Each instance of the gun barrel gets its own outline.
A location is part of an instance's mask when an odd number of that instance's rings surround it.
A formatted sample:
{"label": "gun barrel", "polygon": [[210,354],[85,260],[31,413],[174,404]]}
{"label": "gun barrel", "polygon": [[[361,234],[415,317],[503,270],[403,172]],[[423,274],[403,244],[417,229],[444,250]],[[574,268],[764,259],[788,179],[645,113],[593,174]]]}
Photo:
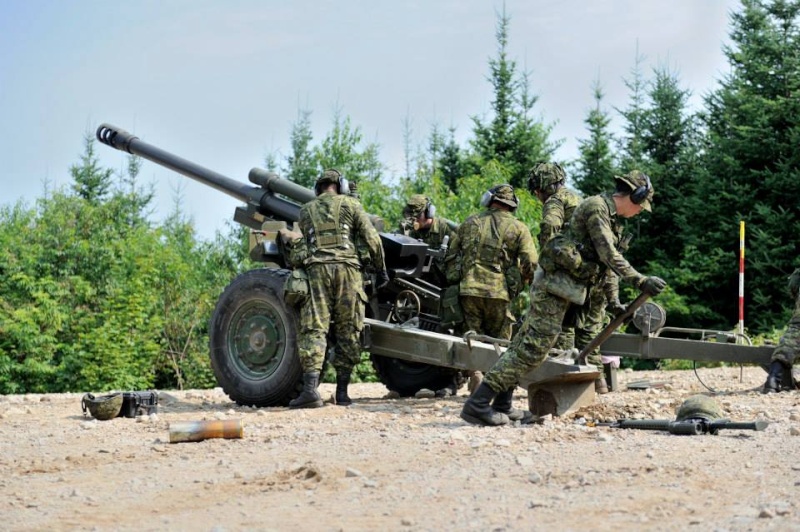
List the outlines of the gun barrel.
{"label": "gun barrel", "polygon": [[620,428],[628,429],[651,430],[656,430],[667,431],[672,434],[687,435],[695,435],[702,434],[703,428],[702,423],[688,422],[678,422],[670,420],[620,420],[617,425]]}
{"label": "gun barrel", "polygon": [[147,143],[127,131],[109,124],[100,124],[95,135],[100,142],[116,149],[137,155],[207,185],[244,202],[258,201],[265,191],[239,182]]}
{"label": "gun barrel", "polygon": [[262,215],[278,220],[291,222],[299,220],[300,205],[276,196],[276,192],[300,203],[305,203],[314,198],[314,192],[290,181],[282,179],[276,174],[254,167],[249,174],[249,179],[256,187],[235,180],[147,143],[130,133],[118,127],[105,123],[98,127],[96,137],[102,143],[116,149],[142,157],[161,166],[163,166],[248,204]]}
{"label": "gun barrel", "polygon": [[745,430],[762,431],[766,429],[769,424],[768,421],[761,420],[750,422],[733,422],[724,420],[722,421],[713,421],[709,423],[709,430],[713,432],[720,429],[733,430]]}

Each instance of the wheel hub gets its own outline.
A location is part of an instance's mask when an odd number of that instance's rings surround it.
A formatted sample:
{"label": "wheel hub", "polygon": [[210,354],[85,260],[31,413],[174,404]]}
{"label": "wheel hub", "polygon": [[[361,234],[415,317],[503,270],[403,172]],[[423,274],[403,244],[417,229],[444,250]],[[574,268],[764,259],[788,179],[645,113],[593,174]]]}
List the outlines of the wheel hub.
{"label": "wheel hub", "polygon": [[230,350],[238,366],[247,372],[260,375],[271,373],[279,363],[282,357],[285,344],[284,324],[272,307],[261,303],[254,303],[242,307],[232,319],[230,327]]}

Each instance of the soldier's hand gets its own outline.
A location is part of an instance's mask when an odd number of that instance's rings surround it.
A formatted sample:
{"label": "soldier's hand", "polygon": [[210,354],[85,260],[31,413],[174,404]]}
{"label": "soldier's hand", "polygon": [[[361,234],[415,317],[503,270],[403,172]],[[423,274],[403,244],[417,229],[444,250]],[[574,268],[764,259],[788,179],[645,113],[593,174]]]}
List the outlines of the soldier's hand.
{"label": "soldier's hand", "polygon": [[382,270],[377,274],[376,289],[380,290],[384,288],[389,284],[390,280],[387,270]]}
{"label": "soldier's hand", "polygon": [[650,276],[645,278],[643,282],[640,285],[640,289],[652,295],[652,296],[656,296],[662,292],[667,285],[666,281],[658,277],[654,276]]}
{"label": "soldier's hand", "polygon": [[607,309],[614,317],[618,317],[622,315],[627,311],[627,307],[618,300],[614,301],[610,301],[608,305],[607,304]]}

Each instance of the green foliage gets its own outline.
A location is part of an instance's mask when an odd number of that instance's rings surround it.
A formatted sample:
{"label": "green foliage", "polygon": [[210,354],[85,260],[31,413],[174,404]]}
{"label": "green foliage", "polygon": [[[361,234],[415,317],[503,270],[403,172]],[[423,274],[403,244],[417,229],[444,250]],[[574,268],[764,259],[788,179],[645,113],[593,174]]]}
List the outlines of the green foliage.
{"label": "green foliage", "polygon": [[573,180],[578,190],[586,197],[606,192],[612,188],[613,178],[617,171],[615,165],[612,149],[614,138],[609,128],[611,120],[607,112],[602,109],[602,102],[604,95],[600,82],[596,81],[593,88],[595,107],[589,111],[588,115],[584,122],[587,126],[589,138],[578,140],[580,157],[577,162]]}
{"label": "green foliage", "polygon": [[517,188],[525,188],[528,173],[537,161],[550,160],[562,141],[549,141],[554,125],[544,123],[534,116],[534,107],[539,97],[531,93],[530,76],[527,72],[517,76],[515,61],[508,59],[507,52],[510,18],[504,11],[499,17],[496,29],[497,57],[489,61],[490,72],[489,80],[492,85],[494,96],[492,103],[493,117],[487,122],[477,116],[472,117],[474,138],[470,142],[474,153],[463,161],[465,173],[475,173],[491,161],[496,161],[509,171],[507,182]]}

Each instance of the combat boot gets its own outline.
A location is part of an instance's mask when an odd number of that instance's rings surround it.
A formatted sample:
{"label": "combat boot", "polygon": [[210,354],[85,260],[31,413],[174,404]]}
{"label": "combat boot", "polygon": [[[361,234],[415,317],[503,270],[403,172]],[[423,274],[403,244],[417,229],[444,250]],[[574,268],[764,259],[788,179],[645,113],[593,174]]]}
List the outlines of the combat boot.
{"label": "combat boot", "polygon": [[289,407],[293,409],[306,408],[317,408],[323,406],[323,402],[317,390],[320,374],[319,372],[308,372],[303,374],[303,388],[301,394],[296,398],[289,402]]}
{"label": "combat boot", "polygon": [[509,423],[508,415],[495,411],[492,407],[491,403],[498,394],[483,381],[467,400],[464,405],[461,412],[460,417],[466,421],[473,424],[492,426],[504,425]]}
{"label": "combat boot", "polygon": [[508,389],[497,394],[497,395],[492,403],[492,407],[495,411],[506,415],[510,421],[519,421],[524,424],[530,423],[534,415],[529,411],[513,408],[512,404],[513,394],[515,387]]}
{"label": "combat boot", "polygon": [[595,394],[605,394],[609,393],[608,386],[606,380],[602,375],[595,380]]}
{"label": "combat boot", "polygon": [[[780,392],[783,386],[784,376],[785,374],[790,373],[783,362],[779,360],[774,360],[770,363],[768,376],[763,388],[762,393],[767,394]],[[791,382],[791,377],[789,377],[789,381]]]}
{"label": "combat boot", "polygon": [[352,400],[348,395],[348,388],[351,378],[351,371],[343,372],[337,372],[336,382],[335,401],[336,405],[343,406],[348,406],[352,404]]}

